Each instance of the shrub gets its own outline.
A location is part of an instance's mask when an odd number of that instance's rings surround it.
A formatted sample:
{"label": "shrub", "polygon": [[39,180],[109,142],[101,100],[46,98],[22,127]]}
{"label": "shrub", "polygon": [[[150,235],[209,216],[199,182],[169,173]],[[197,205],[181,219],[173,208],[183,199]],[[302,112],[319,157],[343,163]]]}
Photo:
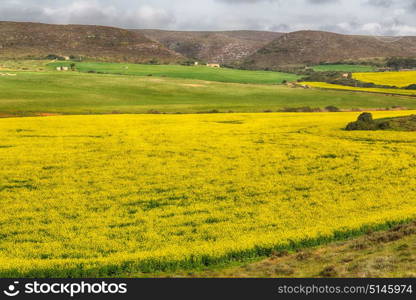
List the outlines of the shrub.
{"label": "shrub", "polygon": [[65,58],[61,56],[53,54],[50,54],[44,58],[50,60],[56,60],[54,59],[59,60],[65,60]]}
{"label": "shrub", "polygon": [[358,117],[358,121],[367,122],[373,122],[373,117],[371,113],[363,113]]}
{"label": "shrub", "polygon": [[333,106],[327,106],[325,109],[330,112],[338,112],[341,110],[337,107]]}
{"label": "shrub", "polygon": [[349,123],[346,128],[346,130],[352,131],[355,130],[375,130],[376,128],[376,127],[375,123],[369,122],[357,121],[355,122]]}
{"label": "shrub", "polygon": [[408,86],[404,89],[411,90],[416,90],[416,84],[412,84]]}
{"label": "shrub", "polygon": [[181,65],[186,66],[193,66],[195,65],[195,61],[187,60],[188,61],[183,61],[179,64]]}
{"label": "shrub", "polygon": [[383,122],[379,124],[378,123],[378,128],[382,130],[386,130],[391,128],[391,126],[389,122]]}
{"label": "shrub", "polygon": [[220,111],[216,109],[211,109],[213,110],[205,111],[201,111],[197,113],[199,114],[216,114],[221,113]]}
{"label": "shrub", "polygon": [[280,110],[283,112],[319,112],[322,110],[319,108],[313,108],[306,106],[304,107],[287,107]]}
{"label": "shrub", "polygon": [[357,130],[373,130],[377,129],[377,125],[374,121],[371,113],[362,113],[358,118],[356,122],[349,123],[346,128],[346,130],[350,131]]}
{"label": "shrub", "polygon": [[416,66],[416,59],[412,58],[392,57],[393,58],[389,58],[386,64],[387,66],[396,70],[398,70],[406,68],[415,68]]}
{"label": "shrub", "polygon": [[150,110],[146,113],[151,114],[161,114],[161,112],[153,109]]}

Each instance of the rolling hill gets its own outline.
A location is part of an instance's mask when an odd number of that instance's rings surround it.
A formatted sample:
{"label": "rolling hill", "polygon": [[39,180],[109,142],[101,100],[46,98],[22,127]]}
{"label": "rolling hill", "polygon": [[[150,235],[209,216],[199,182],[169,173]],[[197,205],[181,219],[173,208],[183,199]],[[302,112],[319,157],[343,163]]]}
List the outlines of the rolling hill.
{"label": "rolling hill", "polygon": [[416,37],[405,37],[395,40],[391,40],[369,36],[361,36],[345,35],[327,32],[315,31],[297,31],[299,32],[288,33],[283,35],[260,49],[255,53],[245,59],[242,66],[249,69],[275,69],[281,66],[303,64],[314,65],[326,62],[337,62],[349,60],[353,60],[377,58],[382,58],[394,56],[405,57],[416,57]]}
{"label": "rolling hill", "polygon": [[212,63],[218,63],[250,69],[265,69],[276,70],[283,66],[302,65],[316,65],[324,62],[328,63],[335,62],[389,57],[393,56],[416,57],[416,37],[405,37],[392,41],[370,36],[356,36],[317,31],[300,31],[286,34],[274,32],[256,31],[220,31],[216,32],[172,31],[137,29],[129,30],[103,26],[75,25],[53,25],[37,23],[15,22],[0,22],[0,59],[28,58],[37,59],[51,55],[82,57],[95,61],[116,62],[172,64],[190,60]]}
{"label": "rolling hill", "polygon": [[62,56],[71,56],[82,57],[100,61],[146,63],[150,61],[162,63],[172,63],[180,61],[184,59],[181,55],[168,49],[162,45],[145,37],[145,36],[137,32],[117,28],[101,26],[73,25],[53,25],[36,23],[16,22],[0,22],[0,58],[43,58],[51,54]]}
{"label": "rolling hill", "polygon": [[162,44],[171,50],[177,52],[190,59],[205,62],[227,64],[234,63],[242,60],[275,39],[281,36],[283,33],[259,31],[224,31],[214,32],[204,31],[200,32],[192,31],[174,31],[152,30],[132,30],[142,34],[149,38]]}

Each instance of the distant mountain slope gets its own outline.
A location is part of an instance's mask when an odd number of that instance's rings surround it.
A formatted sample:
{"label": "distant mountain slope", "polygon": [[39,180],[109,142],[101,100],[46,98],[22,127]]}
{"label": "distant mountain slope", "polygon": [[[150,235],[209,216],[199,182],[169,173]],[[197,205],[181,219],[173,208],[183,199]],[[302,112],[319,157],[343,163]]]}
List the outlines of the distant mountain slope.
{"label": "distant mountain slope", "polygon": [[394,40],[369,36],[361,36],[343,35],[329,32],[311,31],[300,31],[283,35],[262,48],[252,55],[246,58],[242,65],[247,68],[257,69],[274,68],[279,66],[299,64],[318,64],[324,62],[337,62],[347,60],[356,60],[365,58],[388,57],[393,56],[412,57],[416,57],[416,37],[404,37],[400,39]]}
{"label": "distant mountain slope", "polygon": [[143,34],[151,39],[161,43],[171,50],[179,53],[191,59],[205,62],[216,63],[232,63],[242,60],[270,42],[282,35],[282,33],[258,31],[232,31],[210,32],[180,31],[146,30],[133,30]]}
{"label": "distant mountain slope", "polygon": [[8,22],[0,22],[0,58],[41,58],[51,54],[63,56],[80,56],[96,60],[104,61],[145,63],[153,60],[163,63],[171,63],[183,60],[182,56],[137,32],[117,28],[101,26],[71,25],[52,25],[36,23]]}

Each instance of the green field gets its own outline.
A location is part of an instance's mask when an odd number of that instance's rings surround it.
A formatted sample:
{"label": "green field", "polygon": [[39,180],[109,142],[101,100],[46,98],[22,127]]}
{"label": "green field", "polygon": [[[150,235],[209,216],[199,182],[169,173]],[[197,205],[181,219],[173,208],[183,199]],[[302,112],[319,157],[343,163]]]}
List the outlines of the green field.
{"label": "green field", "polygon": [[[165,77],[185,79],[195,79],[209,81],[241,83],[266,84],[281,84],[284,80],[289,81],[294,81],[300,78],[298,75],[285,73],[266,71],[250,71],[225,68],[212,68],[204,66],[159,65],[125,64],[115,63],[77,62],[76,69],[81,72],[93,72],[111,74],[116,74],[140,76],[146,76]],[[58,66],[70,66],[71,62],[55,62],[48,65],[54,69]]]}
{"label": "green field", "polygon": [[49,60],[0,60],[0,72],[7,71],[47,71],[51,69],[46,65],[52,62]]}
{"label": "green field", "polygon": [[329,105],[347,109],[356,108],[383,108],[397,106],[416,108],[415,98],[395,96],[387,96],[365,93],[352,93],[340,91],[290,88],[285,86],[223,83],[204,81],[177,79],[78,73],[79,72],[15,72],[16,76],[0,76],[0,114],[23,115],[35,115],[41,113],[74,114],[135,113],[146,113],[153,111],[172,113],[188,113],[209,112],[215,110],[222,112],[262,112],[267,110],[278,111],[285,107],[302,107],[306,106],[323,108]]}
{"label": "green field", "polygon": [[376,68],[372,66],[362,65],[357,65],[339,64],[336,64],[332,65],[317,65],[312,67],[313,70],[317,72],[335,71],[340,72],[371,72],[375,71]]}

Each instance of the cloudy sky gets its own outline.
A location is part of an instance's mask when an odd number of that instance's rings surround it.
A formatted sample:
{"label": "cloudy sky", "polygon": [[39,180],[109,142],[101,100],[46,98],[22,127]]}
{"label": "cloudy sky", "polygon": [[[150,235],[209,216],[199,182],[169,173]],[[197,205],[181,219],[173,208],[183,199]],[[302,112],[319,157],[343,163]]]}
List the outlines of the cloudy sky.
{"label": "cloudy sky", "polygon": [[288,32],[305,29],[324,30],[342,33],[382,35],[416,35],[416,0],[273,0],[0,0],[0,20],[7,21],[29,21],[62,24],[94,24],[114,26],[129,28],[152,28],[176,30],[234,30],[238,29],[265,30]]}

